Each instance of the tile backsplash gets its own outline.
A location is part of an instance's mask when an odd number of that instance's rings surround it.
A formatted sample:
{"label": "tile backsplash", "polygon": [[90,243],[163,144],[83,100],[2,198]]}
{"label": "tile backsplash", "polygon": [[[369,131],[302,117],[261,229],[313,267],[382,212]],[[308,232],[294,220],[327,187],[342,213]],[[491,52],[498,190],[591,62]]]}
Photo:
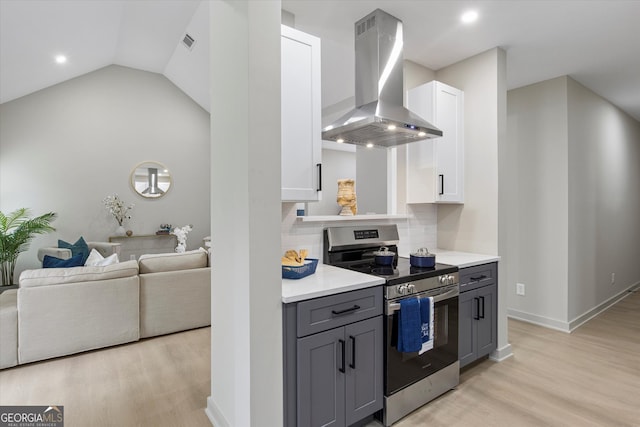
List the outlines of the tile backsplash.
{"label": "tile backsplash", "polygon": [[[432,204],[422,204],[418,205],[407,205],[408,218],[404,219],[365,220],[360,224],[388,224],[397,223],[400,239],[399,248],[399,254],[405,256],[421,247],[426,247],[430,249],[435,249],[437,244],[437,206]],[[308,249],[310,258],[318,258],[322,263],[323,253],[323,230],[328,227],[335,227],[359,224],[352,221],[347,223],[335,222],[304,222],[296,220],[296,203],[282,203],[281,243],[283,252],[289,249]]]}

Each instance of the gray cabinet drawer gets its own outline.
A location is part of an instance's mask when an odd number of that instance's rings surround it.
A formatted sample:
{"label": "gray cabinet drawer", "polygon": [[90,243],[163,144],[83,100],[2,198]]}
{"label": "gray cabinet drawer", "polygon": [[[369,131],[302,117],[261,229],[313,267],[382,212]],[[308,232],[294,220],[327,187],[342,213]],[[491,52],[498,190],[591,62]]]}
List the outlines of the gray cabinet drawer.
{"label": "gray cabinet drawer", "polygon": [[383,308],[383,294],[381,285],[376,287],[347,292],[300,302],[297,306],[297,336],[301,337],[334,328],[382,314]]}
{"label": "gray cabinet drawer", "polygon": [[476,266],[460,269],[459,273],[460,283],[460,292],[468,291],[493,284],[497,282],[497,263],[489,263]]}

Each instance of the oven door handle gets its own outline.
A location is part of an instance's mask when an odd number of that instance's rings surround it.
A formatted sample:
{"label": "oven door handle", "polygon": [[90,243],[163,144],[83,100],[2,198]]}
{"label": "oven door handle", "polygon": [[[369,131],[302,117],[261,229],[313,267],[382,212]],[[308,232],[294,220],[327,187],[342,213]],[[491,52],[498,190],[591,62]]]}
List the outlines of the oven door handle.
{"label": "oven door handle", "polygon": [[[433,297],[435,303],[454,297],[459,296],[459,288],[456,284],[453,288],[448,288],[444,292],[434,295],[428,293],[420,294],[415,294],[408,297],[424,297],[429,296]],[[391,302],[386,304],[385,310],[385,314],[389,315],[399,310],[401,306],[400,303],[395,302]]]}

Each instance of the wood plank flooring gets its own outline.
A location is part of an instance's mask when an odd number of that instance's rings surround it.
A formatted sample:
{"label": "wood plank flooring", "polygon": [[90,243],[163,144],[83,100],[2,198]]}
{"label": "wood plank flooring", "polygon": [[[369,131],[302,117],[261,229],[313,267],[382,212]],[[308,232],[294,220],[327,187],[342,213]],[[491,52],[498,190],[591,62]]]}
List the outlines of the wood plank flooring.
{"label": "wood plank flooring", "polygon": [[97,427],[102,426],[212,426],[205,414],[206,399],[210,394],[210,328],[204,328],[143,340],[138,342],[30,364],[0,371],[0,405],[64,405],[66,427],[85,426]]}
{"label": "wood plank flooring", "polygon": [[462,371],[460,385],[454,390],[431,402],[397,423],[397,427],[430,426],[503,426],[507,427],[572,426],[580,427],[595,426],[640,426],[640,292],[636,292],[570,334],[551,330],[515,320],[509,320],[509,339],[515,355],[499,364],[488,360]]}
{"label": "wood plank flooring", "polygon": [[[482,426],[510,427],[545,426],[640,426],[640,292],[635,292],[570,335],[514,320],[509,320],[509,336],[515,356],[500,363],[486,360],[462,371],[461,385],[396,423],[397,427]],[[66,427],[85,426],[211,426],[203,410],[210,392],[210,328],[203,328],[115,347],[17,367],[0,371],[0,405],[65,405]]]}

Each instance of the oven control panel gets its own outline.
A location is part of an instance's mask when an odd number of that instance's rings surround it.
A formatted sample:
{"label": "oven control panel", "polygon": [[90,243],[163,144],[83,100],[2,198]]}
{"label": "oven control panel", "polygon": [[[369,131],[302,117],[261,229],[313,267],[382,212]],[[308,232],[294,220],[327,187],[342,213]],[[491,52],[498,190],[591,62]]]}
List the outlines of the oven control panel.
{"label": "oven control panel", "polygon": [[401,295],[406,295],[415,293],[416,291],[415,285],[413,283],[410,283],[406,284],[396,285],[396,289],[398,294]]}
{"label": "oven control panel", "polygon": [[449,275],[445,275],[439,276],[439,283],[444,286],[445,285],[449,285],[456,284],[458,281],[456,277],[452,274],[447,274]]}
{"label": "oven control panel", "polygon": [[387,286],[385,290],[385,299],[392,299],[417,293],[450,285],[454,285],[459,283],[459,272],[441,275],[425,279],[417,280],[399,284]]}

